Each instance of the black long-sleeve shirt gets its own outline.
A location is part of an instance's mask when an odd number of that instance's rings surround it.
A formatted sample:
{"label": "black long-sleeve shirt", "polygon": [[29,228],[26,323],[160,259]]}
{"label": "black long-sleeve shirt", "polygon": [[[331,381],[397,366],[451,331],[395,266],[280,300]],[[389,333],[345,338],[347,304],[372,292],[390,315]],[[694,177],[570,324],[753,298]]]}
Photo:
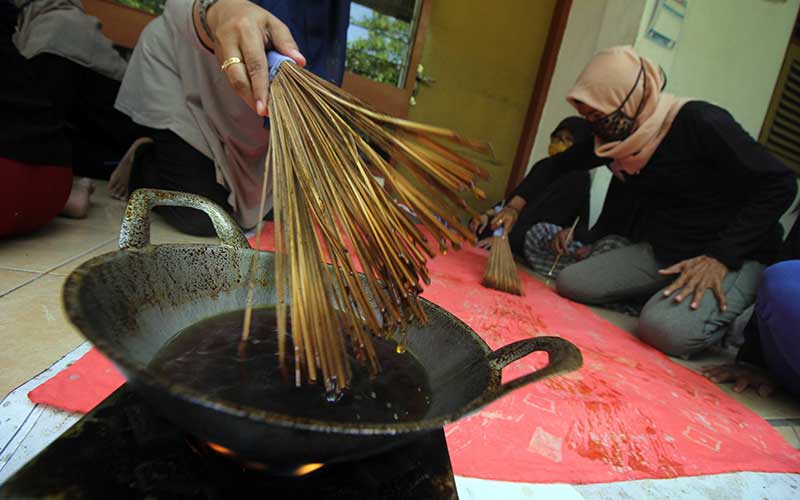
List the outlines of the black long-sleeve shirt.
{"label": "black long-sleeve shirt", "polygon": [[[638,175],[627,176],[625,184],[639,201],[639,211],[630,237],[636,241],[646,241],[653,246],[656,256],[665,265],[704,254],[716,258],[732,269],[740,268],[744,260],[751,259],[769,264],[774,260],[781,243],[780,215],[789,207],[797,189],[793,173],[746,132],[725,109],[703,101],[693,101],[686,104],[677,115],[669,131],[647,164]],[[595,155],[593,142],[585,141],[556,156],[541,160],[513,193],[525,199],[534,186],[549,182],[568,171],[595,168],[609,161]]]}
{"label": "black long-sleeve shirt", "polygon": [[614,235],[630,238],[636,233],[636,225],[640,214],[639,201],[626,183],[616,178],[612,178],[609,185],[601,212],[596,222],[590,229],[588,225],[588,210],[575,229],[575,240],[585,243],[593,243],[605,236]]}

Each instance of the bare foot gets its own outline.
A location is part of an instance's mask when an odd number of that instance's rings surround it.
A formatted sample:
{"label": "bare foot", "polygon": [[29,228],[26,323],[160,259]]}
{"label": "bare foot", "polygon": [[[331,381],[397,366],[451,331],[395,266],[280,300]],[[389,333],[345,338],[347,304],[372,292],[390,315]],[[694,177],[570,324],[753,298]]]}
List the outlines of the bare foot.
{"label": "bare foot", "polygon": [[120,161],[110,177],[108,186],[111,196],[117,199],[124,200],[128,198],[129,190],[129,184],[132,167],[136,152],[141,145],[154,142],[148,137],[138,139],[133,143]]}
{"label": "bare foot", "polygon": [[81,219],[87,216],[90,205],[90,198],[95,190],[95,182],[88,178],[74,178],[73,185],[70,194],[61,214],[66,217]]}

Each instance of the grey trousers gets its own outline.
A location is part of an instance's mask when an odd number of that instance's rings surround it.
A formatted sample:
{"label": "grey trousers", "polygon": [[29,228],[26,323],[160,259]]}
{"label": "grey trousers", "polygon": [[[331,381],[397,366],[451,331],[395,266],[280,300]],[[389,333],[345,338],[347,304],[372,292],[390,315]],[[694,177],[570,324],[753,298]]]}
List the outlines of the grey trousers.
{"label": "grey trousers", "polygon": [[556,285],[559,294],[578,302],[589,304],[600,304],[635,298],[650,297],[641,313],[637,335],[641,340],[669,355],[687,357],[718,343],[734,320],[754,302],[759,279],[764,266],[756,261],[747,261],[738,271],[730,271],[723,282],[723,287],[728,303],[728,310],[722,312],[711,290],[707,290],[697,310],[692,310],[689,306],[692,301],[688,299],[676,304],[672,297],[663,297],[662,292],[676,277],[659,275],[658,270],[664,267],[657,260],[649,243],[639,243],[598,255],[566,267],[558,277]]}

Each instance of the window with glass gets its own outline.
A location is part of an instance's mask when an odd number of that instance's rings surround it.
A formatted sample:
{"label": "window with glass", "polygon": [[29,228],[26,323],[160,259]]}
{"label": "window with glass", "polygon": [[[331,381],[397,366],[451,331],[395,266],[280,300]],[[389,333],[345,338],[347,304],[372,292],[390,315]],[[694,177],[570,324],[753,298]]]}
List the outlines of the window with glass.
{"label": "window with glass", "polygon": [[420,4],[420,0],[360,0],[351,2],[350,22],[347,37],[346,70],[368,78],[374,81],[400,87],[405,85]]}

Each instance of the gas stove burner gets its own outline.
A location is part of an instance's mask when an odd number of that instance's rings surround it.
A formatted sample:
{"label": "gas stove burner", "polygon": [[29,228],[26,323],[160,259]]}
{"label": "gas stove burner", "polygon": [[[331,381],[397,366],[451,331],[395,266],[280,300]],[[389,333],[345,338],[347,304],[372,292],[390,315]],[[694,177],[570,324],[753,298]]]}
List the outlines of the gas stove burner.
{"label": "gas stove burner", "polygon": [[233,464],[248,470],[259,471],[267,475],[300,478],[316,472],[323,468],[327,464],[321,463],[287,464],[267,464],[246,459],[230,449],[219,444],[190,437],[187,441],[192,450],[200,456],[209,460],[218,460]]}
{"label": "gas stove burner", "polygon": [[457,496],[443,431],[439,430],[424,434],[418,439],[379,455],[348,463],[312,464],[263,464],[245,459],[223,445],[189,437],[182,430],[156,415],[140,397],[123,386],[50,445],[0,487],[0,499],[12,498],[149,499],[230,499],[269,495],[297,500],[310,499],[386,500],[405,499],[453,499]]}

